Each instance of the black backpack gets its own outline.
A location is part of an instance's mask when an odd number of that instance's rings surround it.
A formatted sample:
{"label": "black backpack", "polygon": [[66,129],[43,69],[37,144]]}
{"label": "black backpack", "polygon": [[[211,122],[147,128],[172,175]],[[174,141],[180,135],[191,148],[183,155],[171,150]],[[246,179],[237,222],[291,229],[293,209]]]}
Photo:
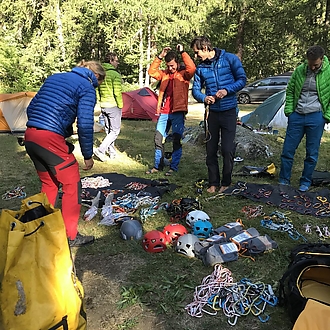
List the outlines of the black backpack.
{"label": "black backpack", "polygon": [[[305,308],[308,299],[312,299],[322,303],[329,304],[329,302],[323,300],[319,293],[323,288],[325,289],[330,286],[330,244],[316,243],[308,243],[304,244],[301,244],[292,249],[290,256],[290,262],[286,271],[283,275],[279,282],[279,306],[285,306],[292,323],[294,323],[300,314]],[[308,285],[308,291],[305,289]],[[330,302],[330,294],[328,300]]]}

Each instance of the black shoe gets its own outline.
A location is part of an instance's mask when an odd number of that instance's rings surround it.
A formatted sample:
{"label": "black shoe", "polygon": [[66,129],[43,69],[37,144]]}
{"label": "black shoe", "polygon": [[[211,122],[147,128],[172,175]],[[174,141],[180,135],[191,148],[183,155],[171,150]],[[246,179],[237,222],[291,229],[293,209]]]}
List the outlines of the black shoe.
{"label": "black shoe", "polygon": [[81,235],[78,231],[78,233],[75,239],[73,240],[68,240],[70,248],[71,247],[79,247],[85,245],[90,244],[94,242],[95,238],[94,236],[87,236]]}

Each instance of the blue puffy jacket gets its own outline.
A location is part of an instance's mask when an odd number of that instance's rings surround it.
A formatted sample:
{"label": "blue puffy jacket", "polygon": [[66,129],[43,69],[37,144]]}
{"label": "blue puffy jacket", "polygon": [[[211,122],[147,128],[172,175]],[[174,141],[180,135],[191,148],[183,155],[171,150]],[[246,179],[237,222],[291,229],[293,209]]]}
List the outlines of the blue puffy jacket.
{"label": "blue puffy jacket", "polygon": [[98,81],[94,73],[89,69],[82,67],[74,67],[71,72],[61,73],[57,73],[47,78],[42,86],[30,103],[27,109],[28,120],[27,127],[34,127],[54,132],[61,135],[66,138],[73,134],[73,130],[72,125],[77,117],[77,125],[80,148],[85,159],[90,159],[93,154],[94,109],[96,102],[96,94],[95,89],[98,85]]}
{"label": "blue puffy jacket", "polygon": [[[217,48],[214,48],[215,52],[214,58],[205,60],[198,65],[194,77],[192,92],[193,97],[199,102],[204,103],[205,96],[213,96],[221,89],[226,89],[228,94],[222,99],[217,99],[215,103],[210,105],[210,110],[218,112],[221,111],[225,111],[237,107],[237,100],[236,93],[244,87],[246,83],[246,75],[241,62],[237,56],[233,54]],[[201,92],[204,87],[205,89],[205,93]]]}

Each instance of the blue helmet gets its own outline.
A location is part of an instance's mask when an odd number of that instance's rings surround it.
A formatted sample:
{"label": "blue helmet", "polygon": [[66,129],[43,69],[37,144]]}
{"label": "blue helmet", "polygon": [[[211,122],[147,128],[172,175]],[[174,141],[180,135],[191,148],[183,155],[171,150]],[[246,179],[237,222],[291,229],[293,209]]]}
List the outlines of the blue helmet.
{"label": "blue helmet", "polygon": [[201,240],[205,239],[209,237],[213,229],[213,227],[210,221],[206,220],[197,220],[193,225],[193,234],[199,238]]}

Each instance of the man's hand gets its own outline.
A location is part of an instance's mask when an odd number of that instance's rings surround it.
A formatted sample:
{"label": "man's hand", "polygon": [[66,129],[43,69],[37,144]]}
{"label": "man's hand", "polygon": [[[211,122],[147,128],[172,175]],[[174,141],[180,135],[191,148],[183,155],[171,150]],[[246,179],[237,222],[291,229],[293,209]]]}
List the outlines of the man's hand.
{"label": "man's hand", "polygon": [[172,49],[169,47],[164,47],[162,51],[159,56],[159,58],[164,58],[168,52],[168,51]]}
{"label": "man's hand", "polygon": [[205,103],[208,104],[214,104],[215,102],[215,98],[212,96],[206,96],[204,100]]}
{"label": "man's hand", "polygon": [[94,163],[94,162],[93,158],[89,158],[91,159],[86,159],[84,160],[85,166],[84,165],[83,170],[89,170],[93,167]]}
{"label": "man's hand", "polygon": [[217,97],[215,98],[221,99],[227,95],[228,93],[226,89],[222,89],[218,91],[215,96]]}
{"label": "man's hand", "polygon": [[183,49],[183,45],[182,44],[178,44],[176,47],[177,51],[180,53],[182,53],[184,48]]}

